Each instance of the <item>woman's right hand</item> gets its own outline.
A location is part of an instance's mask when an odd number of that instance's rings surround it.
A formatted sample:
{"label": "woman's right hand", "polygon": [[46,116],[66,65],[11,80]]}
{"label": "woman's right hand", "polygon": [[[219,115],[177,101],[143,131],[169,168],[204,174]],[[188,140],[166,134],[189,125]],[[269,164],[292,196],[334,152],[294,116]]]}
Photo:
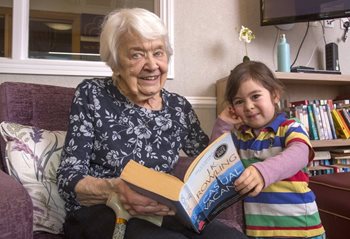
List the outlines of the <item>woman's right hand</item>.
{"label": "woman's right hand", "polygon": [[116,185],[118,185],[118,190],[117,192],[120,200],[124,207],[128,212],[131,216],[140,215],[156,215],[160,216],[175,215],[175,212],[168,207],[150,198],[144,196],[131,189],[123,180],[117,178],[111,180],[116,180]]}

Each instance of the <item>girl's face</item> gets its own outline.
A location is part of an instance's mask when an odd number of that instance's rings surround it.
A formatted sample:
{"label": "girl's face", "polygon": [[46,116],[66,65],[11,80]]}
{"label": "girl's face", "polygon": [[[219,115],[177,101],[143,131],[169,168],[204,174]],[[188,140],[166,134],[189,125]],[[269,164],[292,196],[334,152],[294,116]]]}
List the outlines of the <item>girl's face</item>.
{"label": "girl's face", "polygon": [[243,123],[255,129],[260,129],[267,125],[274,119],[276,111],[275,105],[278,103],[280,98],[279,95],[272,94],[265,88],[260,84],[250,79],[243,81],[236,95],[233,100],[233,105],[236,115],[242,119]]}

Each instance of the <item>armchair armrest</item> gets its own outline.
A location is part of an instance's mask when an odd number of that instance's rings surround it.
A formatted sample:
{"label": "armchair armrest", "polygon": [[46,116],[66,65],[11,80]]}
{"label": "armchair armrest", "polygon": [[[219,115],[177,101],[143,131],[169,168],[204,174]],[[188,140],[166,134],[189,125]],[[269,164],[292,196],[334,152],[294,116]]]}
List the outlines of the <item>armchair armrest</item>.
{"label": "armchair armrest", "polygon": [[6,239],[33,239],[33,207],[31,199],[29,195],[22,185],[13,178],[7,174],[0,170],[0,216],[0,232],[1,238]]}

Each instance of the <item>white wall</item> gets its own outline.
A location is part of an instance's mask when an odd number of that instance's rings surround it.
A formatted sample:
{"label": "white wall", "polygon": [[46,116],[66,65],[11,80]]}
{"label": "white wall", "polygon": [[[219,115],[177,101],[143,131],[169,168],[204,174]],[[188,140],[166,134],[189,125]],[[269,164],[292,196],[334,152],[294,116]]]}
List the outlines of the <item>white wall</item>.
{"label": "white wall", "polygon": [[[247,46],[250,59],[265,62],[272,70],[276,70],[276,63],[274,47],[278,30],[272,26],[260,27],[259,0],[174,0],[175,34],[175,79],[167,82],[166,86],[168,90],[177,92],[191,99],[195,98],[199,101],[211,99],[206,97],[215,97],[215,81],[226,76],[234,66],[241,62],[245,53],[244,44],[238,40],[238,34],[242,24],[255,32],[256,39]],[[320,69],[324,69],[324,45],[322,29],[318,23],[316,27],[310,27],[309,33],[302,48],[296,65],[306,65],[315,50],[309,65]],[[6,81],[19,81],[39,83],[75,87],[83,78],[83,77],[19,75],[0,74],[0,83]],[[350,74],[350,39],[346,42],[339,41],[343,33],[337,20],[333,29],[326,28],[325,37],[327,42],[337,42],[339,49],[340,68],[343,74]],[[284,31],[291,46],[291,56],[293,61],[306,29],[306,23],[297,23],[290,31]],[[215,112],[214,103],[208,105],[199,103],[194,105],[205,129],[209,134],[216,116]]]}

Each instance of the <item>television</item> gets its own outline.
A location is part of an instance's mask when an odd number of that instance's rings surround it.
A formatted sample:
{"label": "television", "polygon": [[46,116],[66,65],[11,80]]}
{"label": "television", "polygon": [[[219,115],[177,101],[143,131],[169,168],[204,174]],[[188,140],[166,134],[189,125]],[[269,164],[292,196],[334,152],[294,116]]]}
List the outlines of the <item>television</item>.
{"label": "television", "polygon": [[339,18],[350,17],[350,0],[260,0],[260,22],[262,26],[273,25],[278,25],[301,22],[305,22]]}

